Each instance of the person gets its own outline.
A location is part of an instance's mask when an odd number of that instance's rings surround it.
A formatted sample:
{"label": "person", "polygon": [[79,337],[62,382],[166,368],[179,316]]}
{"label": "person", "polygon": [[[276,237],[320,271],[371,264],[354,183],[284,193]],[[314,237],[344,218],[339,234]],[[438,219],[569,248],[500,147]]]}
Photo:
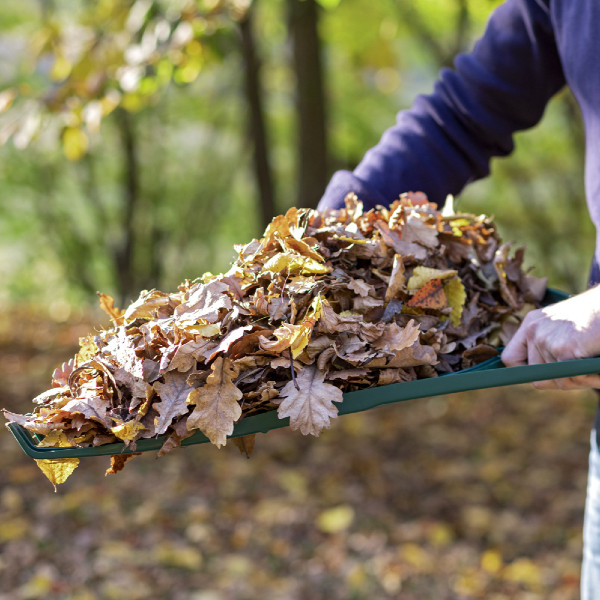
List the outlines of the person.
{"label": "person", "polygon": [[[600,355],[600,144],[600,72],[597,61],[600,54],[600,38],[596,29],[600,21],[600,3],[595,0],[506,0],[491,15],[483,35],[471,52],[457,56],[453,69],[443,69],[431,94],[419,96],[411,108],[398,114],[396,123],[385,132],[376,146],[369,150],[354,171],[339,171],[332,176],[318,207],[340,208],[348,192],[355,192],[367,207],[389,204],[405,191],[424,191],[432,201],[441,203],[447,194],[456,194],[470,182],[488,175],[490,158],[509,154],[513,149],[513,132],[531,127],[541,120],[548,100],[568,84],[581,109],[586,135],[585,188],[589,211],[598,231],[588,290],[551,306],[530,312],[501,355],[508,366],[550,362]],[[590,466],[584,523],[584,548],[582,568],[581,591],[583,600],[600,599],[600,456],[597,437],[600,432],[600,419],[597,415],[591,438]],[[539,389],[600,388],[600,374],[535,383]]]}

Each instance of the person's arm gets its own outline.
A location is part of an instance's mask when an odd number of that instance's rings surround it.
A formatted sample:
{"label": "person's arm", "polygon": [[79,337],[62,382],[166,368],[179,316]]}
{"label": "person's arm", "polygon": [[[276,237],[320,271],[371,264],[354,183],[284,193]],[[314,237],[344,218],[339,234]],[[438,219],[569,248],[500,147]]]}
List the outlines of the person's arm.
{"label": "person's arm", "polygon": [[515,131],[531,127],[539,121],[549,99],[566,83],[558,55],[547,2],[532,0],[508,0],[492,14],[485,32],[470,54],[459,55],[455,62],[455,70],[443,70],[432,95],[418,97],[412,108],[398,114],[396,125],[386,131],[377,145],[368,152],[354,171],[340,171],[334,174],[319,205],[319,209],[341,207],[346,193],[355,192],[367,207],[389,204],[405,191],[424,191],[432,201],[441,203],[448,194],[456,194],[470,181],[489,174],[489,161],[494,156],[508,155],[513,149],[512,135]]}

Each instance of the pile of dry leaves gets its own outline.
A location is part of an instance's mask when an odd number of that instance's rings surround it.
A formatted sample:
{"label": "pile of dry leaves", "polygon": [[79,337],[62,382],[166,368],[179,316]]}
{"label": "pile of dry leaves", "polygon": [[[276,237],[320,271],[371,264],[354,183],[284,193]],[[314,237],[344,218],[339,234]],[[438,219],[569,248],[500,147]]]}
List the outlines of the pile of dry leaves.
{"label": "pile of dry leaves", "polygon": [[[146,290],[124,311],[115,308],[111,297],[100,295],[101,304],[112,320],[113,327],[82,339],[79,354],[53,373],[52,388],[34,399],[36,406],[33,415],[4,414],[33,433],[45,435],[44,446],[95,446],[120,440],[133,449],[137,439],[166,435],[159,456],[180,445],[181,441],[200,429],[217,447],[225,444],[237,421],[248,415],[276,408],[279,418],[289,417],[291,428],[316,436],[329,425],[345,392],[371,386],[385,385],[462,369],[497,353],[494,347],[507,341],[527,309],[539,302],[545,291],[545,281],[524,274],[522,248],[510,256],[508,244],[502,244],[489,217],[440,211],[421,194],[408,193],[388,207],[364,212],[361,202],[351,194],[344,209],[322,211],[292,209],[272,221],[261,239],[236,248],[239,256],[227,273],[184,282],[174,294]],[[50,478],[59,482],[65,475],[53,471]],[[121,466],[113,461],[112,473]]]}

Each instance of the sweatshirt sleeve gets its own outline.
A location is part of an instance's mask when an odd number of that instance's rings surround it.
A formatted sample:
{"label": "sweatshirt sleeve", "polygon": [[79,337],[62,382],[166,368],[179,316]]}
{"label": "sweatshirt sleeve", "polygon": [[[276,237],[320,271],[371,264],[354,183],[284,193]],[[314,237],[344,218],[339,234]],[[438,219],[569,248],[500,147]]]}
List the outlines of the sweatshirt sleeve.
{"label": "sweatshirt sleeve", "polygon": [[411,108],[398,114],[396,124],[385,132],[377,145],[368,151],[354,171],[338,171],[332,178],[318,207],[339,208],[347,192],[355,192],[368,208],[377,204],[388,205],[402,193],[411,190],[425,192],[431,200],[440,203],[448,193],[456,194],[469,182],[488,175],[490,158],[509,154],[514,149],[513,132],[531,127],[541,119],[547,102],[566,83],[558,53],[547,0],[508,0],[491,15],[484,34],[471,52],[457,56],[453,69],[443,69],[431,95],[419,96]]}

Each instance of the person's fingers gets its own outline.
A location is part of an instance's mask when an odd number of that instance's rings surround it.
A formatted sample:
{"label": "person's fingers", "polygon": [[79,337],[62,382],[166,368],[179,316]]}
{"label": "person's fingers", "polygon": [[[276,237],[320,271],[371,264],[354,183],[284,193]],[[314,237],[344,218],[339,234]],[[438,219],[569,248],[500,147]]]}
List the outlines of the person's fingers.
{"label": "person's fingers", "polygon": [[[532,365],[537,364],[541,364],[555,362],[555,358],[534,342],[531,342],[528,346],[528,364]],[[558,386],[557,380],[548,380],[536,381],[532,384],[538,389],[556,389]]]}
{"label": "person's fingers", "polygon": [[507,366],[518,366],[527,364],[528,353],[527,344],[527,337],[525,327],[521,326],[506,346],[501,355],[502,362]]}
{"label": "person's fingers", "polygon": [[541,381],[537,381],[533,382],[533,386],[537,389],[543,390],[554,389],[559,389],[559,380],[543,380]]}
{"label": "person's fingers", "polygon": [[600,389],[600,374],[592,374],[560,379],[556,380],[557,386],[559,389],[566,390],[571,390],[589,388]]}

